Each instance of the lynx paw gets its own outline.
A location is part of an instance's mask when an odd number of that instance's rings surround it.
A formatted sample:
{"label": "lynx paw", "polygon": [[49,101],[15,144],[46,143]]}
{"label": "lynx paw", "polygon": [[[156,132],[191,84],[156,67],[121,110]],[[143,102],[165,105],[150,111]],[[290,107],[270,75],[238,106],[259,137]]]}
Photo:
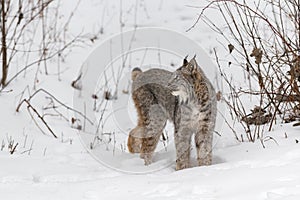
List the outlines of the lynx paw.
{"label": "lynx paw", "polygon": [[140,156],[143,160],[144,158],[144,162],[145,166],[150,165],[152,162],[152,154],[145,153],[141,153]]}
{"label": "lynx paw", "polygon": [[189,168],[190,167],[188,163],[176,163],[176,171],[181,170],[187,168]]}

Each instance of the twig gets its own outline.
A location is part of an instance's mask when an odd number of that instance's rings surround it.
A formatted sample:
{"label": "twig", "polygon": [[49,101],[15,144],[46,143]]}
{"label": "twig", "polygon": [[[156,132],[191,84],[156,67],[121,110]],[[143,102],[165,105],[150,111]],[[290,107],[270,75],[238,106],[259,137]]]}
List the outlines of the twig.
{"label": "twig", "polygon": [[[44,119],[38,112],[30,103],[28,100],[24,100],[24,101],[27,105],[27,108],[30,114],[29,108],[30,109],[38,116],[38,117],[46,127],[49,131],[54,137],[55,138],[57,138],[56,134],[52,131],[54,130],[52,130]],[[42,130],[37,124],[36,122],[37,128],[38,126],[40,130]],[[32,118],[33,118],[33,117],[31,114]],[[42,132],[44,133],[43,130]]]}
{"label": "twig", "polygon": [[54,100],[62,106],[66,108],[68,110],[70,110],[78,114],[84,118],[86,120],[92,125],[93,125],[93,122],[87,117],[82,113],[81,112],[74,109],[70,107],[63,103],[47,91],[43,89],[39,88],[41,89],[36,90],[29,98],[25,99],[22,100],[18,105],[16,109],[16,112],[19,112],[20,108],[24,102],[28,101],[29,103],[30,101],[30,100],[38,94],[40,93],[44,93],[51,97]]}

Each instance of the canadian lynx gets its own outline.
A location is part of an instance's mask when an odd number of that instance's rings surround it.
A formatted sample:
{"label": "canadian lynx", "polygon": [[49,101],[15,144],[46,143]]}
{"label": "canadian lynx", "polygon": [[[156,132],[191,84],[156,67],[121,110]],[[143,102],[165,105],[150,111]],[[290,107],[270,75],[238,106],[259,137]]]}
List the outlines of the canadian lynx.
{"label": "canadian lynx", "polygon": [[131,153],[139,153],[144,160],[146,165],[150,164],[156,147],[168,119],[173,122],[175,131],[174,136],[176,152],[176,170],[187,168],[190,166],[191,137],[194,135],[195,143],[197,154],[198,166],[212,164],[212,142],[217,110],[216,94],[212,85],[198,65],[194,57],[188,62],[185,57],[182,66],[178,68],[175,72],[171,72],[161,69],[152,69],[142,72],[139,68],[135,68],[132,72],[132,96],[138,115],[138,123],[136,127],[130,131],[128,142],[128,148]]}

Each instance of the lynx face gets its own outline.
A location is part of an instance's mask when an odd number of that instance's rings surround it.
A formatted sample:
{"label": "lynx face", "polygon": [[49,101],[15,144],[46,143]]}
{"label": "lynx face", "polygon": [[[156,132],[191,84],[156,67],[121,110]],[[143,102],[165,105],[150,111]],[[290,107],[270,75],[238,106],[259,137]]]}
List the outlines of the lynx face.
{"label": "lynx face", "polygon": [[188,90],[189,84],[188,86],[187,81],[184,80],[182,76],[183,75],[176,71],[175,72],[173,77],[168,84],[168,86],[171,90],[172,95],[178,97],[180,103],[186,103],[188,100],[189,95],[188,94]]}
{"label": "lynx face", "polygon": [[193,88],[194,82],[195,77],[196,79],[197,73],[197,64],[193,59],[189,62],[185,59],[184,58],[183,66],[177,69],[173,74],[173,78],[169,81],[168,86],[173,96],[178,96],[179,101],[181,104],[185,104],[189,102],[190,99],[194,98],[194,86]]}

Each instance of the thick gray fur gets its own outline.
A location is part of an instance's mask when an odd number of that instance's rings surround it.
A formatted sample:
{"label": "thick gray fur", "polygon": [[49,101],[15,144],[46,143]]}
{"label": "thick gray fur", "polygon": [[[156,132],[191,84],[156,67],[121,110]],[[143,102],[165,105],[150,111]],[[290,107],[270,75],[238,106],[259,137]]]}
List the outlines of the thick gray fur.
{"label": "thick gray fur", "polygon": [[[191,138],[194,134],[197,154],[198,166],[212,164],[212,143],[216,117],[217,108],[216,95],[214,88],[196,62],[195,57],[189,62],[185,59],[182,66],[174,72],[170,72],[162,69],[151,69],[144,72],[141,71],[135,78],[132,83],[132,95],[138,114],[139,121],[137,127],[131,132],[129,137],[140,138],[141,146],[140,153],[146,165],[151,164],[154,151],[168,119],[173,122],[175,131],[174,135],[176,151],[176,170],[178,170],[190,167]],[[135,134],[134,130],[138,130],[139,134]],[[133,144],[128,144],[129,147]]]}

